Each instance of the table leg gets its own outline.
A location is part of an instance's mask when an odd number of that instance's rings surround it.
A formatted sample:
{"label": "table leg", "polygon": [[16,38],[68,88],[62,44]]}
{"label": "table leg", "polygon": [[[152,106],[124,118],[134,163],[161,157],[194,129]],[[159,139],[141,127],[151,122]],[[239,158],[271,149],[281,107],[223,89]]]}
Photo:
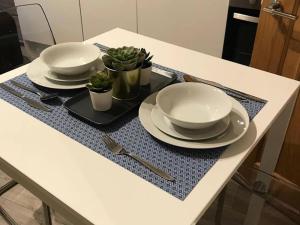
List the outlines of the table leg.
{"label": "table leg", "polygon": [[221,225],[222,223],[222,217],[224,205],[226,193],[227,186],[225,186],[219,195],[218,198],[217,208],[215,218],[215,223],[213,224],[217,225]]}
{"label": "table leg", "polygon": [[[262,156],[261,159],[260,169],[270,174],[274,172],[281,150],[292,113],[294,108],[298,93],[295,93],[288,103],[285,108],[278,117],[269,130],[266,136],[266,138]],[[250,200],[248,209],[244,223],[244,225],[254,225],[258,224],[264,204],[264,200],[254,194],[253,194]],[[270,183],[264,179],[264,184],[268,185]]]}
{"label": "table leg", "polygon": [[46,203],[42,202],[43,211],[45,222],[46,225],[52,225],[51,213],[50,208]]}

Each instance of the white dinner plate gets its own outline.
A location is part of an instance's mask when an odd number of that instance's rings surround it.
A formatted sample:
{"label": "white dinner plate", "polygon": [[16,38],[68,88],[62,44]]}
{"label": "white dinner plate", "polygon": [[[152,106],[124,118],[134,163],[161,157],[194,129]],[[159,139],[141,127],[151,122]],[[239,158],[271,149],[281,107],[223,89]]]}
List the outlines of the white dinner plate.
{"label": "white dinner plate", "polygon": [[151,135],[160,140],[164,142],[175,146],[193,149],[205,149],[216,148],[228,145],[233,143],[243,137],[247,130],[249,126],[249,117],[247,112],[243,106],[239,102],[232,98],[231,98],[233,105],[232,111],[230,114],[230,123],[228,129],[221,135],[213,139],[193,141],[183,140],[172,137],[163,132],[156,127],[152,121],[151,117],[151,113],[153,108],[156,104],[156,92],[145,99],[141,105],[139,109],[139,118],[143,126]]}
{"label": "white dinner plate", "polygon": [[[45,75],[49,73],[49,67],[39,58],[37,58],[28,65],[27,74],[28,78],[34,83],[41,86],[48,88],[55,89],[67,90],[68,89],[78,89],[86,87],[87,81],[83,82],[82,81],[78,82],[70,82],[70,83],[54,81],[49,79],[47,79]],[[102,70],[104,68],[101,59],[99,59],[96,66],[98,70]]]}
{"label": "white dinner plate", "polygon": [[225,117],[225,118],[213,125],[209,127],[200,129],[188,129],[180,127],[172,123],[169,119],[165,117],[156,105],[152,110],[151,113],[151,117],[152,121],[156,127],[165,133],[173,137],[186,140],[203,140],[215,137],[221,134],[229,127],[230,121],[230,116]]}

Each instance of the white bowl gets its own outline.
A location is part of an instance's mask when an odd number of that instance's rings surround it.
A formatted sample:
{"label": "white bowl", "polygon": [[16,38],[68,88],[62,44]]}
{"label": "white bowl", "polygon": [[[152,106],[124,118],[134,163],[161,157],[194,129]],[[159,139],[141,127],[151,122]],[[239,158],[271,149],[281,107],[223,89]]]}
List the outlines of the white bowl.
{"label": "white bowl", "polygon": [[205,84],[189,82],[188,82],[171,85],[161,90],[156,97],[156,102],[158,107],[165,116],[173,123],[178,126],[190,129],[199,129],[208,127],[213,125],[230,114],[232,107],[232,102],[227,94],[221,90]]}
{"label": "white bowl", "polygon": [[64,43],[51,46],[40,53],[40,57],[49,68],[53,72],[65,75],[77,75],[83,73],[87,71],[94,65],[96,61],[100,56],[100,52],[99,48],[91,44],[84,44],[80,42],[71,42],[67,43]]}

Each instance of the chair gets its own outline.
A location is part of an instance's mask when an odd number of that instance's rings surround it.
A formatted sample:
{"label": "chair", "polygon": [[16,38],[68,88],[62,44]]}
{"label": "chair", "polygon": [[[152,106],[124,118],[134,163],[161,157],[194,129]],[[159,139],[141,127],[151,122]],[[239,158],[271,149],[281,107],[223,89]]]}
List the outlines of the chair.
{"label": "chair", "polygon": [[30,62],[39,56],[40,52],[47,47],[56,43],[49,21],[41,5],[36,3],[28,4],[20,5],[1,10],[0,11],[0,74],[13,69]]}
{"label": "chair", "polygon": [[1,53],[0,58],[0,73],[3,73],[10,70],[15,68],[16,66],[21,65],[23,61],[21,49],[17,32],[17,27],[13,18],[9,13],[5,12],[0,12],[0,49]]}
{"label": "chair", "polygon": [[[13,69],[30,62],[39,56],[40,52],[47,47],[56,43],[49,21],[41,5],[36,3],[31,4],[25,4],[0,10],[0,74]],[[0,187],[0,196],[1,196],[18,184],[16,181],[12,180]],[[50,208],[44,203],[42,203],[43,208],[45,224],[50,225],[52,224],[50,212]],[[13,225],[17,225],[14,219],[6,212],[4,208],[0,206],[0,213],[7,223]]]}
{"label": "chair", "polygon": [[248,210],[248,203],[255,200],[263,203],[262,213],[257,224],[286,224],[284,225],[293,224],[300,224],[300,209],[299,205],[300,199],[300,187],[282,178],[275,177],[258,169],[254,168],[244,167],[239,168],[241,172],[237,172],[227,186],[227,187],[220,195],[218,200],[216,217],[215,218],[215,224],[222,225],[231,224],[244,224],[246,219],[251,220],[255,218],[250,218],[245,216]]}

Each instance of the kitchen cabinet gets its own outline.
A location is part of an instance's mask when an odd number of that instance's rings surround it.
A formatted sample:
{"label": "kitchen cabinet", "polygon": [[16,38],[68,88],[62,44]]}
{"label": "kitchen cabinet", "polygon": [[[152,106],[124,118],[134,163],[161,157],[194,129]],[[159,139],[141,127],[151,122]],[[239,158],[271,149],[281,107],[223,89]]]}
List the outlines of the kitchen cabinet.
{"label": "kitchen cabinet", "polygon": [[[45,10],[48,17],[55,36],[58,42],[71,41],[78,41],[85,40],[112,29],[118,27],[135,32],[187,48],[209,54],[214,56],[221,57],[222,53],[229,0],[189,0],[185,1],[179,0],[83,0],[66,0],[62,1],[56,0],[47,1],[39,0],[15,0],[16,5],[21,4],[36,2],[41,4]],[[21,16],[20,21],[26,18],[30,17],[34,18],[34,13],[29,12]]]}
{"label": "kitchen cabinet", "polygon": [[[41,0],[14,0],[16,6],[24,4],[37,3],[41,4],[47,16],[57,42],[79,41],[83,41],[81,22],[79,2],[78,0],[62,0],[64,1],[56,0],[47,1]],[[36,7],[21,7],[18,13],[21,29],[25,35],[30,36],[29,38],[33,41],[39,42],[47,44],[47,39],[48,33],[45,33],[45,28],[46,24],[41,21],[41,11]]]}
{"label": "kitchen cabinet", "polygon": [[137,0],[138,33],[181,46],[215,56],[221,57],[223,46],[229,0],[188,0],[184,1],[180,0]]}
{"label": "kitchen cabinet", "polygon": [[137,32],[137,16],[136,5],[138,0],[82,0],[81,3],[82,17],[83,31],[85,40],[117,27],[125,29],[130,31]]}

